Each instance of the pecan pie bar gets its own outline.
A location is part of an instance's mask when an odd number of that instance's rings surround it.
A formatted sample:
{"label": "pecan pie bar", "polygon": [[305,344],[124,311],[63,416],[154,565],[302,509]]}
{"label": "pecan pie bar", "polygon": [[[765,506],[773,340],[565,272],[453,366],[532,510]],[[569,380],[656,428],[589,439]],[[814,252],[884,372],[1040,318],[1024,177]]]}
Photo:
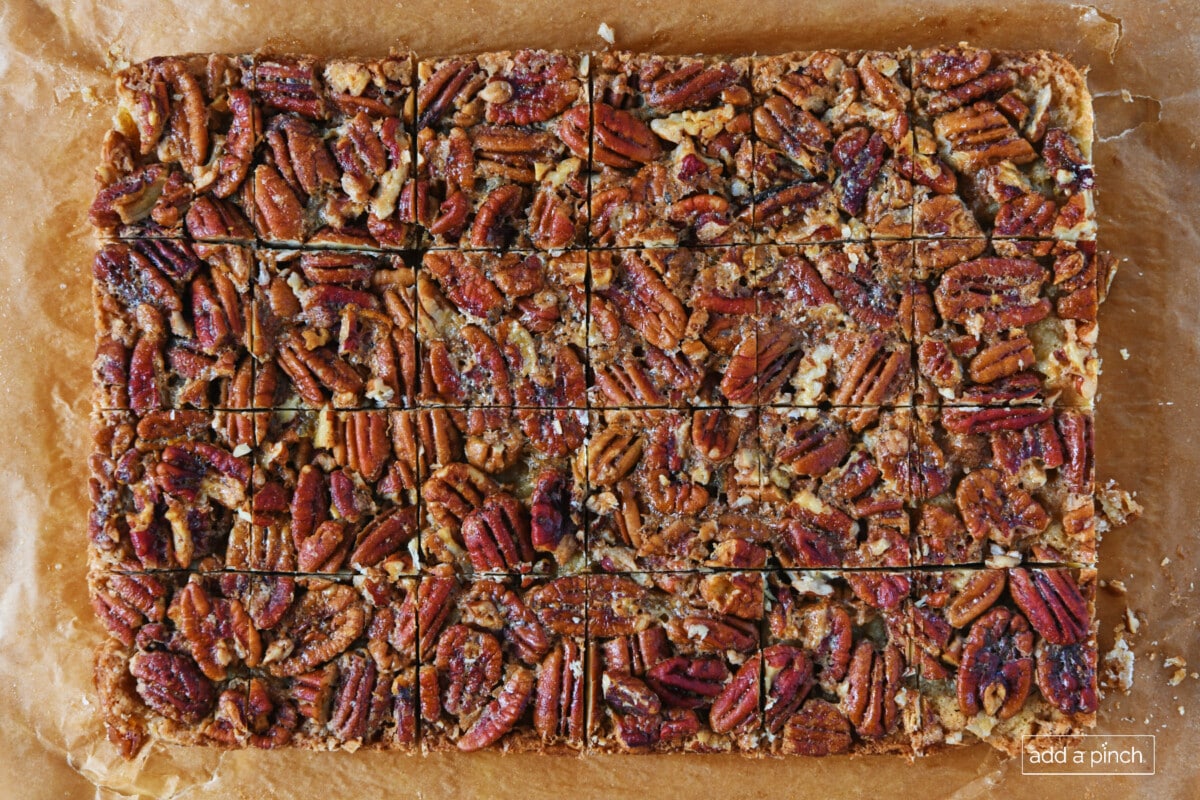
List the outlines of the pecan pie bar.
{"label": "pecan pie bar", "polygon": [[755,152],[753,174],[754,240],[763,243],[807,243],[819,241],[909,238],[912,234],[913,162],[908,110],[912,97],[905,73],[906,60],[896,53],[823,51],[754,58],[753,68]]}
{"label": "pecan pie bar", "polygon": [[1082,75],[1062,57],[1046,52],[991,51],[963,46],[918,51],[912,57],[913,117],[917,190],[914,207],[914,234],[918,237],[977,237],[1069,240],[1093,239],[1095,235],[1091,151],[1093,132],[1091,101]]}
{"label": "pecan pie bar", "polygon": [[249,314],[251,275],[254,269],[251,248],[237,245],[190,243],[181,240],[143,239],[109,243],[100,249],[93,262],[93,300],[96,331],[96,348],[93,366],[95,407],[102,409],[128,409],[140,415],[158,409],[204,408],[247,409],[253,407],[252,327]]}
{"label": "pecan pie bar", "polygon": [[787,568],[874,567],[907,567],[910,562],[910,513],[912,494],[914,420],[910,410],[850,409],[819,410],[766,408],[761,411],[760,439],[764,463],[764,481],[759,518],[769,533],[769,547],[774,563]]}
{"label": "pecan pie bar", "polygon": [[711,409],[686,410],[659,409],[591,411],[587,450],[589,562],[594,571],[614,572],[733,568],[752,569],[766,566],[769,532],[760,520],[759,503],[762,475],[757,414],[751,409]]}
{"label": "pecan pie bar", "polygon": [[911,310],[914,297],[913,278],[913,248],[909,241],[754,247],[752,257],[759,296],[757,315],[756,401],[760,404],[810,407],[830,403],[836,407],[908,406],[916,389],[911,360]]}
{"label": "pecan pie bar", "polygon": [[701,244],[734,244],[750,242],[752,161],[750,59],[649,55],[608,51],[597,56],[592,109],[592,166],[590,204],[590,243],[595,246],[671,246]]}
{"label": "pecan pie bar", "polygon": [[339,408],[404,407],[414,404],[418,377],[415,299],[416,271],[399,256],[336,250],[285,250],[259,249],[254,283],[256,383],[256,408],[319,408],[329,403]]}
{"label": "pecan pie bar", "polygon": [[420,402],[425,405],[572,408],[586,407],[586,375],[587,255],[583,250],[554,255],[541,253],[430,251],[425,254],[419,270],[417,296],[417,331],[422,355]]}
{"label": "pecan pie bar", "polygon": [[584,671],[586,586],[583,575],[549,580],[526,578],[459,579],[445,566],[421,580],[418,603],[420,712],[422,747],[426,752],[454,748],[467,752],[491,747],[505,751],[566,752],[583,749],[586,719]]}
{"label": "pecan pie bar", "polygon": [[320,410],[284,410],[260,413],[260,431],[254,452],[255,464],[251,527],[241,529],[230,541],[225,563],[229,569],[299,573],[378,572],[391,576],[412,574],[418,566],[418,513],[419,411],[335,411],[327,406]]}
{"label": "pecan pie bar", "polygon": [[433,247],[494,250],[516,247],[552,251],[583,245],[587,216],[587,171],[590,144],[589,57],[541,50],[522,50],[514,52],[487,53],[475,57],[422,60],[418,65],[419,89],[416,103],[418,168],[417,215]]}
{"label": "pecan pie bar", "polygon": [[1090,411],[1021,406],[931,409],[916,409],[914,487],[918,512],[913,558],[917,565],[1028,561],[1059,564],[1095,562],[1097,539],[1095,523],[1093,417]]}
{"label": "pecan pie bar", "polygon": [[1096,570],[1016,568],[1006,570],[952,570],[917,574],[912,609],[915,651],[921,665],[921,728],[916,740],[918,749],[928,751],[981,740],[1014,756],[1025,747],[1024,735],[1073,735],[1093,726],[1099,702],[1097,679],[1098,659],[1094,610]]}
{"label": "pecan pie bar", "polygon": [[416,583],[364,583],[361,588],[315,579],[226,573],[218,576],[93,573],[89,580],[93,605],[112,638],[99,647],[94,671],[110,738],[130,758],[148,737],[179,744],[270,749],[289,746],[320,750],[369,748],[414,751],[417,742]]}
{"label": "pecan pie bar", "polygon": [[411,56],[401,55],[369,60],[257,55],[253,65],[253,95],[261,115],[261,137],[254,155],[252,220],[261,242],[397,249],[413,246],[417,242],[418,192],[412,163],[413,65]]}
{"label": "pecan pie bar", "polygon": [[761,735],[759,689],[761,677],[760,628],[764,612],[763,574],[754,572],[722,572],[713,574],[595,575],[587,577],[588,607],[589,743],[594,750],[625,752],[715,752],[738,751],[757,754]]}
{"label": "pecan pie bar", "polygon": [[421,410],[419,420],[423,439],[421,547],[425,564],[451,563],[462,574],[568,574],[583,571],[585,537],[583,502],[587,453],[582,448],[586,431],[586,412],[581,410],[501,409],[475,409],[465,411],[444,409]]}
{"label": "pecan pie bar", "polygon": [[595,408],[618,408],[632,406],[693,406],[750,405],[756,400],[758,355],[756,318],[758,307],[750,249],[745,247],[636,249],[590,252],[591,288],[588,339],[592,376],[591,405]]}
{"label": "pecan pie bar", "polygon": [[135,237],[177,237],[186,232],[197,240],[251,240],[254,234],[249,221],[253,206],[252,156],[260,133],[259,109],[253,97],[254,73],[250,56],[229,56],[213,54],[157,58],[129,67],[116,77],[118,108],[112,128],[105,137],[101,165],[96,172],[97,192],[88,217],[102,234]]}
{"label": "pecan pie bar", "polygon": [[846,753],[912,753],[912,738],[920,724],[917,672],[910,646],[909,624],[912,578],[905,572],[808,572],[777,571],[769,574],[766,613],[766,638],[763,651],[763,742],[774,754],[820,756]]}
{"label": "pecan pie bar", "polygon": [[130,412],[96,412],[92,422],[93,436],[89,488],[92,506],[88,526],[90,564],[114,568],[140,570],[193,568],[205,570],[221,568],[228,542],[250,526],[249,502],[253,473],[254,418],[247,413],[186,410],[160,411],[136,415]]}
{"label": "pecan pie bar", "polygon": [[[935,405],[998,405],[1032,403],[1090,408],[1095,398],[1100,363],[1096,350],[1100,273],[1107,273],[1106,256],[1097,253],[1094,242],[1008,242],[1001,240],[940,240],[916,244],[917,284],[912,297],[914,335],[916,339],[919,402]],[[1037,246],[1013,251],[1012,244]]]}

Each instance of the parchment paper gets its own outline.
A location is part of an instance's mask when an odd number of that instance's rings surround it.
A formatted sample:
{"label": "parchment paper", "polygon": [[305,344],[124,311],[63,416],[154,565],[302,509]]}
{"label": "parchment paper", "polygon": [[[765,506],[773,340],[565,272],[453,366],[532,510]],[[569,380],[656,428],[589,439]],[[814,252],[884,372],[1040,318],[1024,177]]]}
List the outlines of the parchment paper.
{"label": "parchment paper", "polygon": [[[1200,639],[1194,595],[1200,504],[1200,399],[1200,225],[1200,153],[1197,143],[1200,6],[1121,0],[1098,8],[1044,0],[989,4],[948,1],[797,3],[784,0],[591,3],[564,0],[259,3],[9,0],[0,11],[0,386],[6,414],[0,440],[0,797],[205,797],[639,797],[988,797],[1194,797],[1200,774],[1200,683],[1191,677],[1171,688],[1163,659],[1179,655],[1200,670]],[[894,758],[754,761],[731,757],[549,757],[452,754],[424,759],[382,754],[232,752],[155,747],[127,765],[104,739],[91,680],[91,650],[102,635],[87,603],[85,576],[86,459],[92,324],[89,303],[90,257],[95,243],[85,221],[99,145],[112,111],[106,56],[114,50],[132,59],[192,51],[250,51],[266,42],[324,54],[378,54],[400,45],[427,54],[524,46],[600,49],[599,23],[611,24],[622,47],[670,52],[768,52],[817,47],[887,47],[969,41],[982,46],[1050,48],[1088,65],[1100,131],[1096,147],[1101,243],[1125,260],[1101,317],[1104,368],[1098,418],[1098,474],[1138,491],[1147,515],[1102,544],[1101,577],[1126,581],[1126,597],[1101,592],[1102,649],[1128,606],[1140,613],[1136,684],[1129,697],[1110,694],[1102,705],[1097,732],[1157,734],[1157,776],[1146,778],[1021,777],[1019,761],[1006,761],[982,745],[908,764]]]}

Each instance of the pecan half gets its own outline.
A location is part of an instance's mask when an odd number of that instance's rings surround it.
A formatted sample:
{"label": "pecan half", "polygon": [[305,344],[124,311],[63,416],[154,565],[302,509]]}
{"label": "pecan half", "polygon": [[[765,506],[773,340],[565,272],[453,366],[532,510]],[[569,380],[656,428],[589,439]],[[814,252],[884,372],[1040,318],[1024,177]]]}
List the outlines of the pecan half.
{"label": "pecan half", "polygon": [[1071,645],[1086,639],[1090,631],[1090,615],[1087,601],[1075,583],[1070,571],[1065,569],[1043,569],[1029,570],[1014,567],[1010,572],[1009,585],[1013,600],[1024,613],[1034,628],[1046,641],[1056,645]]}
{"label": "pecan half", "polygon": [[853,741],[851,722],[841,713],[836,705],[825,700],[815,698],[810,700],[795,714],[788,719],[783,729],[783,753],[811,756],[822,756],[845,753],[849,751]]}
{"label": "pecan half", "polygon": [[[617,109],[604,103],[597,103],[593,105],[594,135],[592,158],[601,164],[622,169],[634,169],[658,159],[661,154],[661,146],[658,138],[646,124],[628,112]],[[572,113],[582,112],[582,120],[586,127],[587,107],[581,107]],[[581,153],[572,146],[577,155],[586,156],[586,145]]]}
{"label": "pecan half", "polygon": [[484,706],[503,673],[503,657],[499,643],[493,635],[484,631],[478,631],[465,625],[453,625],[446,629],[438,639],[435,662],[441,687],[441,705],[449,714],[468,716]]}
{"label": "pecan half", "polygon": [[486,499],[481,507],[469,513],[462,521],[461,535],[470,557],[472,565],[477,572],[489,572],[519,569],[523,565],[533,561],[534,553],[530,540],[530,526],[529,517],[519,501],[506,492],[497,492]]}
{"label": "pecan half", "polygon": [[147,705],[159,714],[188,725],[196,725],[210,713],[215,705],[217,697],[213,686],[191,659],[184,655],[161,652],[137,653],[131,658],[129,666],[130,672],[137,680],[136,689],[138,694]]}
{"label": "pecan half", "polygon": [[709,713],[710,728],[716,733],[721,734],[729,733],[740,727],[756,727],[759,703],[760,664],[761,658],[756,655],[745,662],[730,682],[714,700]]}
{"label": "pecan half", "polygon": [[1042,287],[1049,278],[1049,272],[1034,261],[1022,259],[982,258],[953,266],[944,273],[933,295],[939,311],[946,320],[967,326],[973,332],[996,334],[1011,328],[1029,325],[1044,319],[1051,312],[1050,301],[1040,295]]}
{"label": "pecan half", "polygon": [[730,677],[728,668],[723,661],[713,658],[691,658],[677,656],[665,660],[655,665],[646,674],[646,682],[662,700],[664,704],[677,708],[692,709],[702,708],[710,704],[715,697],[720,694]]}
{"label": "pecan half", "polygon": [[308,672],[339,655],[365,630],[367,620],[362,600],[353,588],[343,585],[325,584],[309,589],[281,624],[273,647],[285,642],[291,646],[285,658],[270,664],[270,671],[276,676],[292,676]]}
{"label": "pecan half", "polygon": [[882,652],[878,652],[874,644],[869,641],[861,641],[856,649],[851,660],[847,678],[849,684],[842,704],[847,716],[853,723],[858,734],[865,738],[879,738],[891,732],[898,722],[898,708],[895,697],[899,690],[904,670],[904,660],[901,651],[893,644],[886,645]]}
{"label": "pecan half", "polygon": [[1062,646],[1044,643],[1038,649],[1036,663],[1036,683],[1043,696],[1065,714],[1095,713],[1099,705],[1099,695],[1097,685],[1097,649],[1085,642]]}
{"label": "pecan half", "polygon": [[763,671],[762,681],[765,694],[763,708],[765,729],[774,735],[780,732],[804,702],[815,683],[812,662],[806,653],[799,648],[784,644],[777,644],[766,648],[762,651]]}
{"label": "pecan half", "polygon": [[475,751],[493,744],[509,732],[524,713],[533,690],[534,676],[530,670],[518,667],[514,669],[495,699],[485,707],[479,717],[471,727],[457,742],[457,747],[464,752]]}
{"label": "pecan half", "polygon": [[965,476],[956,490],[956,501],[967,527],[977,539],[989,538],[1005,546],[1010,546],[1023,538],[1041,533],[1050,525],[1050,517],[1042,506],[1025,490],[1008,486],[999,472],[993,469],[979,469]]}
{"label": "pecan half", "polygon": [[946,607],[945,618],[953,627],[962,628],[992,607],[1002,594],[1006,583],[1006,573],[1002,570],[981,570],[973,574]]}
{"label": "pecan half", "polygon": [[582,669],[582,651],[578,643],[570,639],[564,639],[550,652],[538,667],[535,693],[534,726],[544,742],[550,743],[555,740],[581,741],[584,733],[585,717],[585,683]]}
{"label": "pecan half", "polygon": [[1032,688],[1034,667],[1033,658],[1034,635],[1025,618],[1004,608],[994,608],[975,622],[963,646],[962,657],[957,680],[957,696],[960,709],[965,715],[974,716],[981,711],[1001,719],[1009,719],[1021,710]]}

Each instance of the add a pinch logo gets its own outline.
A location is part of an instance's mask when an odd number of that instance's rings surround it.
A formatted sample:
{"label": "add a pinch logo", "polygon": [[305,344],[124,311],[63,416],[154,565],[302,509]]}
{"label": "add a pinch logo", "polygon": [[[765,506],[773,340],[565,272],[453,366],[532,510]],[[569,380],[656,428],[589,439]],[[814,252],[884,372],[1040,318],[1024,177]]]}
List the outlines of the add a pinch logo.
{"label": "add a pinch logo", "polygon": [[1043,736],[1027,736],[1023,737],[1022,774],[1029,775],[1155,775],[1155,737],[1151,735],[1093,735],[1059,736],[1047,735]]}

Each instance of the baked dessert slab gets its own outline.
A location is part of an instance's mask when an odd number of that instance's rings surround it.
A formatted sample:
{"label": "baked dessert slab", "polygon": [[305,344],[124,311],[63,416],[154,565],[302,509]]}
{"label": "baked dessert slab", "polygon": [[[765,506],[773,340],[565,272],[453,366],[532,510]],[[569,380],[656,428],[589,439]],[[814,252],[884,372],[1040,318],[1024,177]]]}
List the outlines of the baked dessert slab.
{"label": "baked dessert slab", "polygon": [[714,409],[656,409],[589,411],[587,474],[588,561],[593,572],[646,572],[682,570],[754,569],[766,566],[770,534],[761,519],[760,504],[763,476],[757,413],[748,408]]}
{"label": "baked dessert slab", "polygon": [[757,329],[756,403],[760,405],[860,407],[902,407],[911,404],[916,384],[912,368],[913,245],[905,241],[799,245],[795,246],[760,246],[752,249],[754,284],[758,290]]}
{"label": "baked dessert slab", "polygon": [[912,55],[912,116],[916,157],[926,178],[918,181],[914,209],[914,235],[918,237],[977,237],[1074,241],[1095,239],[1094,172],[1092,164],[1093,114],[1084,76],[1061,56],[1043,51],[994,51],[961,46],[921,50]]}
{"label": "baked dessert slab", "polygon": [[1097,253],[1094,241],[1054,242],[943,239],[916,244],[917,281],[912,304],[918,378],[918,403],[941,406],[1034,404],[1091,409],[1096,395],[1100,365],[1097,349],[1100,276],[1108,274],[1107,257]]}
{"label": "baked dessert slab", "polygon": [[418,419],[422,438],[420,543],[424,565],[447,564],[460,575],[566,575],[584,572],[586,553],[584,505],[587,467],[587,412],[582,410],[509,409],[479,408],[464,410],[422,410]]}
{"label": "baked dessert slab", "polygon": [[420,263],[417,296],[417,332],[421,355],[420,401],[422,405],[570,408],[585,409],[587,374],[588,254],[580,250],[555,254],[525,251],[485,252],[428,251]]}
{"label": "baked dessert slab", "polygon": [[586,623],[586,586],[584,576],[547,579],[528,577],[461,578],[446,566],[421,579],[419,592],[421,745],[424,752],[451,749],[471,751],[487,748],[513,752],[569,752],[581,750],[585,744],[586,706],[584,663]]}
{"label": "baked dessert slab", "polygon": [[101,409],[127,409],[140,414],[159,409],[250,409],[254,404],[253,326],[249,311],[254,262],[250,246],[149,239],[109,242],[98,251],[92,265],[96,348],[93,366],[94,407]]}
{"label": "baked dessert slab", "polygon": [[96,172],[97,194],[89,213],[90,222],[104,235],[141,238],[178,237],[186,232],[198,240],[252,240],[255,234],[250,222],[254,207],[253,158],[261,121],[255,99],[253,57],[212,54],[155,58],[132,66],[118,74],[116,82],[118,106],[111,130],[106,134],[100,166]]}
{"label": "baked dessert slab", "polygon": [[772,571],[767,577],[766,634],[762,656],[764,664],[764,742],[773,754],[814,756],[881,753],[912,755],[914,733],[921,728],[917,671],[908,628],[914,578],[908,572]]}
{"label": "baked dessert slab", "polygon": [[89,565],[138,571],[170,569],[220,569],[230,540],[244,534],[250,526],[250,491],[253,481],[254,418],[250,413],[191,410],[158,410],[139,415],[128,411],[94,412],[92,423],[93,449],[89,462],[92,509],[88,519]]}
{"label": "baked dessert slab", "polygon": [[417,70],[420,85],[416,105],[418,172],[416,202],[426,244],[438,248],[505,250],[511,247],[552,251],[584,245],[587,222],[588,170],[590,149],[589,56],[542,50],[484,53],[477,56],[420,60]]}
{"label": "baked dessert slab", "polygon": [[590,177],[590,244],[594,247],[646,247],[749,243],[752,212],[751,59],[607,52],[595,55],[593,78],[592,173]]}
{"label": "baked dessert slab", "polygon": [[1026,562],[1049,564],[1095,564],[1097,543],[1094,497],[1094,420],[1091,411],[1022,406],[930,409],[916,409],[914,488],[917,509],[913,559],[915,565],[986,563],[997,567]]}
{"label": "baked dessert slab", "polygon": [[418,383],[415,295],[416,267],[399,255],[364,252],[259,248],[256,252],[257,266],[254,278],[254,353],[257,362],[255,396],[260,408],[320,408],[328,403],[338,408],[407,407],[414,405]]}
{"label": "baked dessert slab", "polygon": [[759,294],[753,251],[745,247],[715,247],[711,248],[649,248],[590,252],[591,284],[588,337],[591,372],[590,405],[594,408],[617,408],[629,406],[665,406],[669,407],[753,405],[758,391],[758,325]]}
{"label": "baked dessert slab", "polygon": [[371,410],[337,411],[328,406],[318,410],[282,410],[259,413],[260,428],[253,454],[255,465],[251,526],[231,539],[224,566],[237,570],[316,574],[355,572],[393,577],[414,574],[418,567],[418,500],[420,451],[419,412]]}
{"label": "baked dessert slab", "polygon": [[669,574],[595,575],[587,577],[588,596],[589,749],[604,752],[739,752],[760,755],[761,715],[758,697],[761,676],[760,629],[764,613],[764,574],[734,571],[708,574]]}
{"label": "baked dessert slab", "polygon": [[401,249],[417,244],[417,186],[412,151],[414,68],[412,56],[403,54],[376,59],[323,59],[306,56],[259,54],[253,58],[253,94],[262,123],[254,157],[252,222],[260,242],[288,245],[305,244],[339,247]]}
{"label": "baked dessert slab", "polygon": [[373,748],[413,752],[417,743],[416,582],[363,582],[356,586],[319,579],[225,573],[206,577],[173,573],[137,575],[93,572],[88,582],[94,606],[110,636],[97,650],[96,682],[110,739],[130,758],[148,738],[178,744],[267,749],[294,747],[319,750]]}
{"label": "baked dessert slab", "polygon": [[1015,756],[1029,744],[1022,737],[1034,735],[1072,736],[1094,726],[1099,701],[1095,612],[1096,571],[1092,569],[1015,568],[1007,570],[951,570],[916,574],[912,609],[915,651],[921,667],[920,698],[920,730],[914,742],[924,752],[982,741]]}
{"label": "baked dessert slab", "polygon": [[755,142],[753,179],[754,241],[759,243],[796,244],[840,240],[906,239],[912,236],[913,183],[915,175],[909,109],[912,101],[906,53],[869,51],[817,51],[754,58],[752,62]]}
{"label": "baked dessert slab", "polygon": [[910,564],[915,422],[913,413],[908,409],[888,410],[858,408],[829,410],[768,408],[761,411],[760,438],[764,464],[764,480],[758,517],[769,533],[771,565],[802,569],[876,567],[904,568]]}

